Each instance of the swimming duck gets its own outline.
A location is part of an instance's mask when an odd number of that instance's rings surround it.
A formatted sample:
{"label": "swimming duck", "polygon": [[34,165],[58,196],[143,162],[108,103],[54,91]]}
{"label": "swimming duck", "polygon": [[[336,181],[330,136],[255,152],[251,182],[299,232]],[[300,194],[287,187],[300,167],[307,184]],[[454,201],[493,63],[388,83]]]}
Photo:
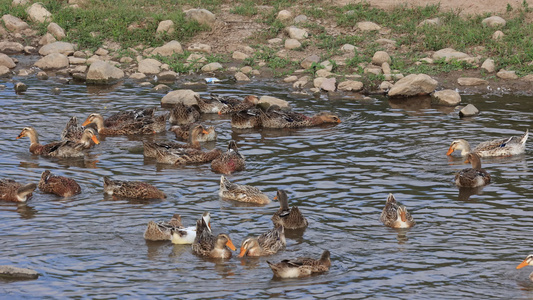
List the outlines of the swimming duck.
{"label": "swimming duck", "polygon": [[227,106],[227,105],[223,103],[218,99],[216,97],[212,97],[209,99],[202,98],[198,96],[195,96],[195,97],[197,101],[198,107],[201,113],[208,113],[206,114],[213,113],[218,113]]}
{"label": "swimming duck", "polygon": [[219,258],[226,259],[231,257],[232,253],[227,247],[228,247],[235,252],[236,248],[227,234],[220,234],[215,237],[211,232],[208,225],[202,217],[201,219],[197,221],[196,232],[196,237],[192,245],[192,252],[198,255],[213,258]]}
{"label": "swimming duck", "polygon": [[14,202],[25,202],[32,197],[32,193],[36,188],[38,184],[32,183],[23,185],[11,179],[0,179],[0,199],[2,200]]}
{"label": "swimming duck", "polygon": [[528,130],[521,136],[512,136],[508,138],[500,139],[496,139],[489,141],[483,142],[478,145],[472,150],[469,143],[463,139],[454,140],[448,150],[447,155],[451,155],[456,150],[461,150],[461,156],[465,156],[470,153],[475,153],[481,157],[504,156],[510,156],[520,154],[525,152],[525,144],[528,138]]}
{"label": "swimming duck", "polygon": [[[103,121],[103,125],[106,127],[120,127],[125,124],[137,121],[141,119],[148,118],[154,118],[157,107],[153,106],[155,107],[142,108],[130,110],[120,111],[112,115]],[[85,126],[87,125],[82,125]]]}
{"label": "swimming duck", "polygon": [[[188,141],[190,137],[191,128],[199,124],[193,123],[192,124],[182,125],[175,125],[170,127],[169,131],[174,132],[176,139]],[[217,132],[216,134],[215,129],[212,125],[211,127],[204,127],[204,130],[208,133],[206,134],[202,133],[198,135],[197,140],[200,142],[216,141],[217,137]]]}
{"label": "swimming duck", "polygon": [[144,182],[136,181],[126,181],[112,180],[105,176],[104,177],[104,193],[113,196],[114,199],[120,198],[143,199],[163,199],[167,197],[166,194],[161,191],[152,185]]}
{"label": "swimming duck", "polygon": [[29,150],[32,154],[55,157],[82,157],[85,155],[84,150],[90,148],[92,144],[91,139],[94,144],[100,144],[93,129],[86,128],[79,142],[78,143],[71,141],[60,141],[42,145],[40,144],[36,130],[32,127],[25,127],[17,137],[17,139],[24,137],[29,137],[30,141],[30,146]]}
{"label": "swimming duck", "polygon": [[[533,266],[533,255],[531,254],[527,256],[526,259],[517,266],[516,269],[520,269],[525,266],[530,265],[528,266]],[[532,282],[533,280],[533,274],[532,272],[529,276],[529,278]]]}
{"label": "swimming duck", "polygon": [[394,196],[390,193],[387,199],[385,207],[382,212],[380,218],[381,222],[386,226],[394,228],[409,228],[415,225],[415,222],[413,218],[407,210],[407,209],[404,205],[400,205],[396,200]]}
{"label": "swimming duck", "polygon": [[231,121],[231,127],[240,129],[255,128],[262,127],[261,116],[262,110],[255,108],[252,109],[244,110],[232,114]]}
{"label": "swimming duck", "polygon": [[192,106],[188,106],[180,102],[171,109],[169,119],[169,123],[175,125],[184,125],[194,123],[200,119],[200,113],[196,107]]}
{"label": "swimming duck", "polygon": [[328,271],[331,265],[330,254],[331,253],[326,249],[318,260],[310,258],[299,258],[292,260],[284,260],[279,263],[273,264],[268,261],[267,262],[272,270],[275,277],[284,278],[296,278],[309,276],[315,273],[319,273]]}
{"label": "swimming duck", "polygon": [[93,123],[95,124],[99,134],[106,135],[126,135],[149,134],[154,134],[163,132],[166,128],[166,120],[169,114],[164,114],[153,117],[143,117],[132,120],[134,121],[119,123],[118,125],[111,127],[106,126],[103,118],[100,114],[94,113],[89,115],[82,125],[83,126]]}
{"label": "swimming duck", "polygon": [[38,186],[40,190],[46,193],[51,193],[63,197],[69,197],[81,193],[81,188],[77,182],[73,179],[62,176],[53,175],[49,170],[45,170],[42,174]]}
{"label": "swimming duck", "polygon": [[218,113],[219,115],[232,113],[250,109],[251,108],[258,104],[259,100],[258,96],[252,95],[248,95],[241,101],[237,99],[229,97],[221,97],[218,99],[223,103],[227,105],[221,109]]}
{"label": "swimming duck", "polygon": [[178,214],[174,214],[171,219],[171,220],[167,222],[163,221],[159,222],[149,221],[149,222],[143,236],[146,240],[157,241],[162,241],[166,240],[167,241],[171,239],[171,228],[182,228],[181,216]]}
{"label": "swimming duck", "polygon": [[457,186],[462,187],[467,187],[471,188],[483,186],[490,183],[491,178],[489,174],[485,170],[481,168],[481,160],[479,156],[475,153],[468,153],[466,163],[470,162],[473,168],[466,168],[458,172],[455,177],[455,182]]}
{"label": "swimming duck", "polygon": [[269,231],[260,235],[259,237],[255,238],[256,237],[248,238],[243,241],[241,245],[239,257],[248,256],[262,256],[274,254],[286,246],[286,241],[283,226],[277,226]]}
{"label": "swimming duck", "polygon": [[245,159],[243,155],[239,153],[236,142],[232,139],[229,143],[227,152],[222,154],[211,162],[211,168],[214,172],[228,175],[236,171],[241,171],[245,169]]}
{"label": "swimming duck", "polygon": [[175,148],[165,149],[158,147],[153,149],[156,153],[156,159],[157,163],[180,165],[202,163],[207,163],[212,161],[217,158],[222,154],[221,150],[216,148],[212,150],[208,151],[204,151],[199,149],[193,148]]}
{"label": "swimming duck", "polygon": [[74,116],[70,118],[61,134],[61,140],[68,140],[76,142],[78,142],[81,138],[84,132],[85,127],[81,126],[78,125],[77,117],[75,116]]}
{"label": "swimming duck", "polygon": [[200,135],[204,135],[209,134],[204,128],[203,126],[199,124],[191,128],[191,132],[189,136],[189,142],[188,144],[172,142],[155,142],[145,141],[143,142],[144,150],[144,157],[157,157],[158,151],[177,149],[175,150],[187,148],[200,149],[201,147],[198,138]]}
{"label": "swimming duck", "polygon": [[271,106],[265,113],[261,114],[261,121],[262,127],[267,128],[292,128],[309,127],[316,126],[328,123],[336,124],[342,122],[338,116],[328,112],[321,112],[311,117],[299,113],[287,111],[283,111],[275,108],[278,106]]}
{"label": "swimming duck", "polygon": [[226,200],[240,201],[241,202],[255,203],[263,205],[270,203],[268,196],[263,193],[257,188],[252,186],[246,185],[241,185],[232,183],[222,174],[220,181],[220,185],[219,196]]}
{"label": "swimming duck", "polygon": [[[170,232],[171,236],[170,240],[174,244],[191,244],[195,241],[197,233],[196,230],[196,226],[185,227],[173,227]],[[207,230],[211,233],[210,220],[210,212],[203,212],[202,218],[205,224],[207,224]]]}
{"label": "swimming duck", "polygon": [[280,203],[280,208],[271,218],[275,226],[279,226],[280,225],[287,229],[297,229],[304,228],[308,226],[308,222],[306,218],[302,214],[296,206],[289,208],[287,194],[285,190],[278,190],[276,196],[273,200],[278,200]]}

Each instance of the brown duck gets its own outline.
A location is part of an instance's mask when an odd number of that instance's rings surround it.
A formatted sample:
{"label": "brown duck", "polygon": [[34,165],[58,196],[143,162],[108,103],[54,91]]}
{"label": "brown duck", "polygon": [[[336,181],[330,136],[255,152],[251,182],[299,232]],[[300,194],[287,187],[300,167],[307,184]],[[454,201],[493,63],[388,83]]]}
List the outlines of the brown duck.
{"label": "brown duck", "polygon": [[212,113],[218,113],[227,106],[227,105],[223,103],[218,99],[215,97],[211,97],[210,99],[202,98],[198,96],[196,96],[198,107],[201,113],[207,114]]}
{"label": "brown duck", "polygon": [[251,203],[255,203],[263,205],[270,203],[270,198],[262,192],[256,187],[251,186],[247,185],[243,185],[232,183],[222,174],[220,181],[219,195],[222,199],[243,202]]}
{"label": "brown duck", "polygon": [[259,103],[259,98],[254,95],[247,95],[241,102],[241,100],[229,97],[216,97],[223,103],[227,105],[221,109],[217,114],[227,114],[247,110],[253,107]]}
{"label": "brown duck", "polygon": [[163,199],[167,197],[166,194],[161,191],[152,185],[144,182],[136,181],[126,181],[112,180],[105,176],[104,177],[104,193],[113,196],[114,199],[122,198],[139,199]]}
{"label": "brown duck", "polygon": [[261,121],[262,127],[267,128],[290,128],[311,127],[329,123],[332,124],[336,124],[341,122],[340,118],[336,115],[329,112],[321,112],[311,117],[299,113],[291,112],[286,112],[276,108],[276,106],[272,106],[265,113],[261,114]]}
{"label": "brown duck", "polygon": [[155,142],[145,141],[143,142],[144,148],[144,157],[157,157],[157,153],[162,151],[171,150],[177,150],[190,148],[191,149],[200,149],[199,136],[209,134],[202,125],[198,124],[191,128],[189,138],[189,142],[188,144],[172,142]]}
{"label": "brown duck", "polygon": [[149,221],[149,222],[143,236],[146,240],[157,241],[167,241],[171,239],[171,230],[174,228],[183,228],[181,220],[181,216],[178,214],[174,214],[171,219],[167,222],[161,221],[163,222],[159,222]]}
{"label": "brown duck", "polygon": [[[236,249],[228,235],[223,233],[216,236],[213,235],[208,225],[202,217],[201,219],[197,221],[196,230],[196,236],[194,241],[192,245],[192,252],[195,254],[206,257],[227,259],[231,257],[232,253],[230,249],[235,251]],[[231,249],[226,248],[228,247]]]}
{"label": "brown duck", "polygon": [[386,226],[394,228],[409,228],[415,225],[415,221],[408,211],[406,207],[397,202],[393,194],[389,194],[387,199],[386,204],[381,214],[380,219],[383,223]]}
{"label": "brown duck", "polygon": [[177,104],[170,110],[169,123],[175,125],[184,125],[194,123],[200,119],[200,113],[196,107],[192,106],[188,106],[180,102]]}
{"label": "brown duck", "polygon": [[153,117],[146,117],[138,118],[132,121],[128,122],[119,123],[115,126],[106,126],[103,118],[100,114],[94,113],[89,115],[82,126],[87,126],[88,124],[95,123],[98,133],[104,135],[126,135],[149,134],[153,134],[160,133],[166,130],[166,120],[169,114],[164,114]]}
{"label": "brown duck", "polygon": [[330,254],[329,250],[325,250],[321,255],[320,259],[305,258],[299,258],[291,260],[284,260],[278,263],[274,264],[267,261],[274,274],[275,277],[284,278],[296,278],[309,276],[316,273],[320,273],[328,271],[331,265]]}
{"label": "brown duck", "polygon": [[33,192],[36,188],[38,184],[32,183],[23,185],[11,179],[0,179],[0,199],[2,200],[14,202],[25,202],[31,197]]}
{"label": "brown duck", "polygon": [[81,188],[77,182],[73,179],[62,176],[53,175],[49,170],[45,170],[42,174],[38,186],[41,191],[47,193],[51,193],[63,197],[69,197],[81,193]]}
{"label": "brown duck", "polygon": [[280,209],[273,215],[271,219],[275,226],[282,226],[287,229],[297,229],[304,228],[308,226],[308,221],[306,219],[295,205],[291,209],[288,204],[288,199],[287,194],[285,190],[278,190],[275,198],[274,199],[280,201]]}
{"label": "brown duck", "polygon": [[481,160],[478,154],[474,153],[468,153],[466,163],[470,162],[472,167],[470,168],[466,168],[458,172],[455,177],[455,182],[457,186],[462,187],[467,187],[471,188],[483,186],[490,183],[491,179],[490,175],[481,167]]}
{"label": "brown duck", "polygon": [[93,144],[100,144],[93,129],[86,128],[79,142],[75,142],[67,140],[55,142],[43,145],[39,143],[38,135],[36,131],[33,127],[25,127],[17,137],[17,139],[24,137],[28,137],[30,140],[30,146],[29,150],[32,154],[55,157],[83,157],[85,154],[84,150],[90,148]]}
{"label": "brown duck", "polygon": [[274,254],[285,247],[286,243],[285,235],[283,226],[278,226],[267,232],[262,234],[258,238],[252,237],[247,239],[243,241],[241,245],[239,257],[248,256],[262,256]]}
{"label": "brown duck", "polygon": [[235,141],[231,140],[229,143],[227,152],[222,154],[211,162],[211,168],[213,172],[225,174],[227,175],[237,171],[241,171],[245,169],[245,159],[243,155],[239,153],[237,145]]}
{"label": "brown duck", "polygon": [[[185,141],[189,141],[190,137],[190,132],[193,127],[197,125],[195,122],[191,124],[183,125],[175,125],[170,127],[169,131],[174,132],[176,139]],[[215,141],[217,137],[217,132],[216,134],[215,129],[212,125],[211,127],[204,128],[207,134],[202,133],[198,135],[197,140],[201,142]]]}

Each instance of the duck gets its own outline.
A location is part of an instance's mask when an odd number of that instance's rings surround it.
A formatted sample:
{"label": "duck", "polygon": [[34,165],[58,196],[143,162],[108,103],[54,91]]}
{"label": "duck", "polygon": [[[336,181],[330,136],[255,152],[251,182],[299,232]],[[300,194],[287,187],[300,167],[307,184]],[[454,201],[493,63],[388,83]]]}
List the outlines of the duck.
{"label": "duck", "polygon": [[142,199],[164,199],[167,197],[165,193],[161,191],[154,186],[150,184],[144,182],[136,181],[126,181],[112,180],[108,177],[104,175],[104,193],[105,193],[111,196],[115,199],[119,198]]}
{"label": "duck", "polygon": [[194,123],[200,119],[200,112],[196,107],[192,106],[188,106],[180,102],[173,107],[170,112],[169,123],[173,125],[184,125]]}
{"label": "duck", "polygon": [[199,109],[201,113],[208,114],[216,114],[223,110],[227,105],[223,103],[218,99],[216,97],[212,97],[209,99],[202,98],[197,95],[195,95],[195,97],[197,101],[198,109]]}
{"label": "duck", "polygon": [[289,208],[287,194],[285,190],[278,190],[276,196],[273,200],[278,200],[280,203],[280,209],[273,215],[271,219],[275,226],[282,226],[286,229],[299,229],[304,228],[308,226],[308,222],[307,220],[296,206]]}
{"label": "duck", "polygon": [[143,144],[144,151],[143,153],[145,157],[150,157],[154,158],[157,157],[158,150],[159,151],[174,149],[182,149],[187,148],[200,149],[201,147],[198,138],[201,135],[209,134],[204,128],[203,126],[199,124],[191,128],[189,136],[189,142],[188,144],[172,142],[164,141],[166,142],[156,142],[144,141]]}
{"label": "duck", "polygon": [[171,229],[176,228],[182,228],[183,226],[181,220],[181,215],[177,214],[174,214],[171,219],[167,222],[163,221],[159,222],[149,221],[146,229],[143,235],[144,239],[152,241],[167,241],[171,239]]}
{"label": "duck", "polygon": [[33,191],[37,188],[37,184],[33,183],[29,183],[25,185],[23,185],[11,179],[0,179],[0,199],[5,201],[16,202],[25,202],[32,197]]}
{"label": "duck", "polygon": [[252,109],[244,110],[232,114],[231,119],[231,127],[234,128],[240,129],[257,128],[262,127],[261,116],[262,111],[256,107]]}
{"label": "duck", "polygon": [[223,175],[221,175],[220,182],[219,196],[223,199],[250,203],[254,203],[264,205],[270,203],[270,200],[267,195],[266,195],[257,188],[252,186],[246,185],[241,185],[232,183]]}
{"label": "duck", "polygon": [[[524,267],[525,266],[530,265],[528,266],[533,266],[533,254],[531,254],[527,256],[524,261],[521,262],[516,268],[516,269],[520,269]],[[529,276],[529,278],[532,282],[533,280],[533,274],[532,272]]]}
{"label": "duck", "polygon": [[99,144],[99,141],[96,137],[94,130],[90,128],[86,128],[79,142],[74,142],[69,140],[53,142],[48,144],[42,145],[39,142],[37,131],[32,127],[25,127],[17,137],[17,139],[24,137],[28,137],[30,140],[30,146],[29,150],[32,154],[45,156],[66,158],[69,157],[83,157],[85,154],[84,150],[89,148],[92,146],[91,139],[94,144]]}
{"label": "duck", "polygon": [[328,112],[321,112],[311,117],[306,116],[306,115],[294,112],[281,111],[277,105],[272,105],[265,113],[261,114],[261,123],[263,128],[290,128],[311,127],[326,124],[336,124],[341,123],[340,118],[335,114]]}
{"label": "duck", "polygon": [[245,169],[245,159],[243,155],[239,153],[237,145],[235,141],[231,140],[228,145],[228,149],[226,153],[224,153],[215,159],[211,163],[211,168],[214,172],[228,175],[232,173],[237,171],[241,171]]}
{"label": "duck", "polygon": [[103,118],[100,114],[94,113],[89,115],[82,125],[82,126],[86,126],[89,124],[94,123],[99,134],[104,135],[127,135],[150,134],[160,133],[166,130],[166,120],[169,114],[164,114],[153,117],[144,116],[146,117],[140,117],[129,122],[117,123],[117,126],[106,126]]}
{"label": "duck", "polygon": [[[173,244],[191,244],[195,241],[196,237],[196,226],[184,227],[173,227],[170,231],[171,237],[170,239]],[[203,221],[207,224],[207,230],[211,233],[210,216],[210,212],[204,212],[202,216]]]}
{"label": "duck", "polygon": [[455,181],[456,185],[460,187],[464,187],[473,188],[483,186],[488,184],[491,180],[490,174],[481,167],[481,160],[478,154],[474,153],[468,153],[466,163],[471,163],[472,168],[466,168],[458,172],[455,176]]}
{"label": "duck", "polygon": [[153,150],[156,151],[156,162],[159,163],[177,165],[184,165],[191,164],[208,163],[221,156],[223,151],[217,148],[209,151],[204,151],[200,149],[192,148],[175,148],[165,149],[158,147]]}
{"label": "duck", "polygon": [[224,114],[228,114],[241,111],[250,109],[259,103],[259,98],[254,95],[248,95],[241,101],[237,99],[229,97],[221,97],[218,99],[223,103],[227,105],[221,109],[218,113],[220,115]]}
{"label": "duck", "polygon": [[214,236],[209,228],[208,224],[205,221],[203,217],[197,221],[196,230],[196,236],[194,241],[192,244],[192,252],[197,255],[207,257],[214,258],[227,259],[231,257],[233,253],[229,250],[236,251],[236,248],[233,244],[230,238],[227,234],[222,233]]}
{"label": "duck", "polygon": [[283,226],[276,226],[271,230],[256,237],[248,238],[242,242],[240,249],[239,257],[250,256],[254,257],[275,254],[286,246],[286,241]]}
{"label": "duck", "polygon": [[469,143],[463,139],[454,140],[451,144],[446,155],[451,156],[454,151],[459,150],[461,151],[461,156],[466,156],[470,153],[476,153],[480,157],[510,156],[525,153],[525,144],[528,138],[528,130],[521,136],[513,136],[502,139],[496,139],[483,142],[478,145],[472,150]]}
{"label": "duck", "polygon": [[61,140],[68,140],[78,142],[81,138],[84,132],[85,127],[81,126],[78,125],[77,117],[75,116],[74,116],[70,118],[61,134]]}
{"label": "duck", "polygon": [[52,174],[49,170],[45,170],[41,175],[41,178],[39,182],[38,187],[42,192],[54,194],[63,197],[70,197],[77,194],[81,194],[81,188],[77,182],[73,179],[62,176]]}
{"label": "duck", "polygon": [[381,214],[380,219],[382,223],[386,226],[394,228],[409,228],[414,226],[415,222],[413,218],[407,210],[405,206],[398,203],[392,193],[390,193],[386,201],[386,204]]}
{"label": "duck", "polygon": [[273,272],[275,277],[284,278],[295,278],[306,277],[316,273],[320,273],[328,271],[331,265],[330,253],[328,250],[324,250],[319,260],[305,257],[289,260],[282,260],[281,262],[274,264],[268,261],[267,262]]}
{"label": "duck", "polygon": [[[190,138],[190,132],[191,128],[198,125],[196,122],[191,124],[181,125],[175,125],[170,127],[169,131],[174,132],[176,139],[184,141],[188,141]],[[215,141],[217,138],[217,134],[214,126],[206,127],[202,125],[207,134],[202,133],[198,135],[197,140],[200,142],[204,142]]]}
{"label": "duck", "polygon": [[[155,107],[142,108],[120,111],[112,115],[104,120],[104,127],[120,127],[125,124],[137,121],[146,118],[154,118],[157,107],[153,106]],[[87,125],[82,125],[85,126]]]}

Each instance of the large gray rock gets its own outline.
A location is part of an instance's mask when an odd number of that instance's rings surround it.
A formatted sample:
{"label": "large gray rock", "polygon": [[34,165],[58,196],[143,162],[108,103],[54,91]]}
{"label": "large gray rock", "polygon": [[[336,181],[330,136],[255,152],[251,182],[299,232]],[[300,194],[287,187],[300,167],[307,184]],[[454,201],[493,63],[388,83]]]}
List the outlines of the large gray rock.
{"label": "large gray rock", "polygon": [[49,69],[60,69],[65,68],[69,66],[69,61],[67,56],[63,54],[59,53],[52,53],[45,56],[36,62],[35,63],[34,65],[39,68],[44,70]]}
{"label": "large gray rock", "polygon": [[157,74],[161,72],[161,67],[162,63],[154,59],[148,58],[149,59],[144,59],[139,62],[138,67],[138,72],[146,74]]}
{"label": "large gray rock", "polygon": [[0,77],[3,77],[7,75],[11,74],[11,72],[9,68],[5,66],[0,65]]}
{"label": "large gray rock", "polygon": [[29,17],[32,21],[42,23],[51,21],[52,17],[51,13],[43,6],[39,3],[35,3],[26,9],[27,14],[28,13]]}
{"label": "large gray rock", "polygon": [[470,77],[462,77],[457,79],[457,81],[459,85],[464,86],[468,86],[487,85],[488,83],[489,82],[485,80],[480,78]]}
{"label": "large gray rock", "polygon": [[389,64],[391,63],[391,59],[388,53],[384,51],[376,51],[372,59],[372,63],[378,66],[380,66],[385,62]]}
{"label": "large gray rock", "polygon": [[515,71],[510,71],[502,69],[495,75],[498,77],[502,79],[518,79],[518,75],[516,75]]}
{"label": "large gray rock", "polygon": [[502,27],[506,25],[506,20],[498,16],[492,16],[482,20],[482,24],[488,26],[492,27],[496,27],[500,26]]}
{"label": "large gray rock", "polygon": [[177,90],[170,92],[162,98],[161,103],[163,105],[174,105],[180,103],[182,103],[189,106],[196,105],[198,104],[197,99],[199,98],[199,94],[189,89],[185,89],[181,90]]}
{"label": "large gray rock", "polygon": [[174,54],[180,54],[184,53],[183,49],[181,45],[178,41],[173,40],[160,47],[156,47],[152,52],[152,55],[159,55],[164,56],[166,57],[171,56]]}
{"label": "large gray rock", "polygon": [[293,26],[291,26],[286,29],[287,33],[291,39],[302,40],[307,38],[308,36],[308,34],[306,30],[305,29],[301,29]]}
{"label": "large gray rock", "polygon": [[446,62],[447,62],[453,59],[457,60],[462,59],[464,59],[470,57],[468,54],[461,52],[454,50],[456,49],[450,48],[446,48],[435,52],[432,57],[434,59],[440,59],[444,58]]}
{"label": "large gray rock", "polygon": [[173,71],[168,70],[162,72],[157,75],[158,81],[159,82],[174,82],[176,79],[178,75],[177,73]]}
{"label": "large gray rock", "polygon": [[301,47],[301,43],[296,39],[290,39],[292,38],[284,40],[286,41],[284,45],[285,49],[289,49],[290,50],[295,49]]}
{"label": "large gray rock", "polygon": [[6,55],[7,54],[0,53],[0,66],[4,66],[11,69],[16,67],[16,65],[12,58]]}
{"label": "large gray rock", "polygon": [[269,96],[261,96],[258,103],[267,103],[271,105],[277,105],[282,108],[290,108],[290,106],[289,102],[286,101],[275,97]]}
{"label": "large gray rock", "polygon": [[0,52],[7,53],[19,53],[23,51],[24,50],[24,46],[21,44],[16,42],[12,42],[2,41],[4,42],[0,42]]}
{"label": "large gray rock", "polygon": [[434,103],[440,105],[450,106],[454,106],[458,105],[461,101],[461,97],[459,93],[453,90],[447,89],[449,90],[443,90],[433,93]]}
{"label": "large gray rock", "polygon": [[18,33],[30,28],[28,24],[19,18],[11,15],[7,14],[2,16],[2,21],[4,22],[6,29],[13,32]]}
{"label": "large gray rock", "polygon": [[332,92],[336,90],[336,79],[334,78],[327,78],[323,80],[320,86],[321,89],[328,92]]}
{"label": "large gray rock", "polygon": [[466,117],[468,117],[476,115],[480,112],[479,111],[474,105],[470,104],[469,104],[463,108],[459,111],[459,115],[461,118]]}
{"label": "large gray rock", "polygon": [[47,31],[55,37],[59,41],[65,38],[66,36],[64,29],[61,27],[56,23],[52,22],[47,27]]}
{"label": "large gray rock", "polygon": [[495,64],[494,60],[490,59],[486,59],[481,66],[481,69],[483,69],[489,73],[491,73],[495,72]]}
{"label": "large gray rock", "polygon": [[0,277],[2,277],[10,279],[36,279],[39,277],[39,273],[33,270],[26,268],[22,268],[11,266],[5,265],[1,265],[0,268]]}
{"label": "large gray rock", "polygon": [[124,72],[118,68],[107,62],[103,61],[96,61],[91,64],[87,73],[87,78],[86,76],[87,83],[96,84],[111,84],[115,82],[124,78]]}
{"label": "large gray rock", "polygon": [[234,76],[236,81],[250,81],[250,78],[248,76],[241,72],[236,72]]}
{"label": "large gray rock", "polygon": [[208,10],[204,9],[190,9],[186,11],[185,12],[186,18],[197,21],[198,23],[206,25],[212,28],[216,20],[216,18],[215,14],[214,14]]}
{"label": "large gray rock", "polygon": [[67,56],[73,54],[74,52],[74,48],[73,44],[65,42],[63,42],[57,41],[59,42],[54,42],[43,46],[39,51],[39,54],[44,56],[53,53],[59,53],[63,54]]}
{"label": "large gray rock", "polygon": [[412,74],[403,78],[396,82],[392,88],[388,92],[389,97],[407,97],[421,95],[425,95],[429,94],[433,92],[437,86],[438,82],[429,76],[425,74]]}

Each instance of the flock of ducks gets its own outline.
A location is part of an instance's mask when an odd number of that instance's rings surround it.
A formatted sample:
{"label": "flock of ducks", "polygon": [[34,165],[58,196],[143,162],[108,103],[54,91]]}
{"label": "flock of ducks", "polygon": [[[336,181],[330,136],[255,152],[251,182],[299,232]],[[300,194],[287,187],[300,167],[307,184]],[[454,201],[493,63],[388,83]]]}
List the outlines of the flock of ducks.
{"label": "flock of ducks", "polygon": [[[221,173],[219,195],[223,199],[264,205],[270,203],[270,198],[255,187],[233,183],[224,176],[245,169],[245,158],[239,151],[235,141],[229,141],[226,152],[219,149],[203,150],[200,143],[217,139],[216,129],[197,123],[202,113],[230,114],[232,128],[294,128],[341,123],[339,117],[329,112],[323,112],[310,116],[282,109],[278,106],[261,103],[256,96],[247,96],[243,100],[213,95],[208,99],[197,97],[197,105],[189,106],[177,103],[168,113],[156,115],[156,108],[146,108],[119,112],[105,119],[98,113],[90,114],[80,127],[76,117],[72,117],[61,134],[61,141],[44,144],[40,144],[37,132],[33,127],[24,127],[17,138],[28,137],[30,141],[29,151],[33,154],[48,157],[83,157],[89,149],[100,143],[97,136],[156,134],[166,131],[167,119],[171,126],[169,130],[175,133],[176,139],[188,142],[160,141],[143,141],[143,156],[155,159],[159,163],[176,165],[210,163],[212,171]],[[190,244],[193,253],[204,257],[228,259],[236,248],[229,236],[223,233],[214,236],[211,226],[211,215],[206,211],[197,221],[195,226],[184,227],[179,214],[175,214],[169,221],[149,222],[144,233],[144,239],[154,241],[170,241],[175,244]],[[521,136],[484,142],[472,149],[467,141],[462,139],[454,140],[446,155],[450,155],[457,150],[468,159],[464,163],[471,163],[471,167],[459,171],[455,176],[455,184],[460,187],[474,188],[489,184],[491,179],[487,171],[481,168],[481,157],[508,156],[524,153],[528,134],[528,130]],[[287,191],[278,190],[275,199],[279,201],[280,209],[272,215],[273,228],[257,237],[249,237],[241,243],[239,257],[272,255],[286,247],[285,231],[305,228],[310,224],[297,207],[289,207]],[[66,197],[81,193],[81,189],[74,179],[55,175],[45,169],[37,186],[33,183],[23,185],[10,179],[0,179],[0,199],[15,202],[26,202],[37,187],[43,192]],[[300,258],[273,263],[267,262],[276,277],[287,278],[301,277],[328,271],[331,265],[330,252],[326,250],[318,259]],[[146,199],[163,199],[168,196],[156,187],[144,182],[113,180],[107,176],[103,178],[103,192],[115,198]],[[393,194],[389,194],[380,218],[384,225],[394,228],[409,228],[417,224],[406,207],[397,202]],[[533,264],[533,255],[529,255],[517,268]]]}

